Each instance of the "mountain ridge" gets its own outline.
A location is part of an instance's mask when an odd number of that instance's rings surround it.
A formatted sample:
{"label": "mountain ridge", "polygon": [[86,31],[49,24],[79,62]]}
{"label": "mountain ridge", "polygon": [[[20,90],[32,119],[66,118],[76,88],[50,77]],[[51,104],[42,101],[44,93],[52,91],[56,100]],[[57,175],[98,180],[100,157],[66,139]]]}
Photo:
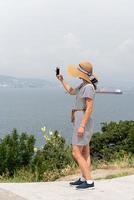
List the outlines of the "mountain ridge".
{"label": "mountain ridge", "polygon": [[0,75],[0,88],[43,88],[47,87],[51,86],[49,87],[53,86],[53,83],[50,81],[46,79],[34,78],[20,78],[13,76]]}

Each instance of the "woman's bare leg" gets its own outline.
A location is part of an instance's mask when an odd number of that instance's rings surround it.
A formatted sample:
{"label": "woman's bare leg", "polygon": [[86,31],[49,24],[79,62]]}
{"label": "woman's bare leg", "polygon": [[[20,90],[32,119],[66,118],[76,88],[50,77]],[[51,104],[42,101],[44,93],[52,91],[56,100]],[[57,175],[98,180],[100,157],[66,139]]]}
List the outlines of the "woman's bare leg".
{"label": "woman's bare leg", "polygon": [[[87,163],[90,174],[90,178],[91,176],[91,164],[90,153],[90,149],[89,145],[85,145],[87,146],[84,146],[82,150],[82,154],[85,159]],[[82,176],[84,177],[83,173]]]}
{"label": "woman's bare leg", "polygon": [[[89,165],[87,161],[83,155],[82,152],[84,148],[84,146],[74,145],[72,147],[72,154],[74,158],[77,162],[81,170],[81,172],[86,180],[91,180],[91,174],[89,169]],[[85,148],[86,154],[88,150],[88,149],[89,148]]]}

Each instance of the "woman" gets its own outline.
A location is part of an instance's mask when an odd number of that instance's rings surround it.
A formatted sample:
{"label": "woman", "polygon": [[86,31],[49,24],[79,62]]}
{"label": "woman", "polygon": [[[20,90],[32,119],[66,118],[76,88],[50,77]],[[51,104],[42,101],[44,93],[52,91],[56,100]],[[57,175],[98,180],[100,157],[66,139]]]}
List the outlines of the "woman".
{"label": "woman", "polygon": [[68,66],[68,71],[69,75],[82,79],[82,83],[76,88],[74,88],[74,89],[67,84],[64,80],[63,76],[62,75],[58,75],[57,77],[60,81],[67,92],[71,95],[76,95],[76,98],[75,107],[72,111],[72,120],[74,128],[74,130],[72,140],[72,154],[74,158],[78,164],[81,171],[82,176],[76,181],[72,182],[70,182],[70,185],[76,186],[76,189],[93,189],[94,187],[94,182],[91,177],[90,162],[90,154],[89,143],[93,134],[93,121],[91,117],[91,116],[93,109],[94,98],[95,96],[96,84],[99,82],[93,73],[93,68],[90,62],[81,62],[78,67],[71,65]]}

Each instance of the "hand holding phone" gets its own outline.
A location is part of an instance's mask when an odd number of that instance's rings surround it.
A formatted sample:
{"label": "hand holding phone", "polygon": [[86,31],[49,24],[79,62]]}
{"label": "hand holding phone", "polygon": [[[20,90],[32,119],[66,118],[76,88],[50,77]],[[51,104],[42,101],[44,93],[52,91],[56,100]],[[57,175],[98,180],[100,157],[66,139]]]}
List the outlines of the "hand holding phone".
{"label": "hand holding phone", "polygon": [[56,76],[60,75],[60,68],[57,67],[56,70]]}
{"label": "hand holding phone", "polygon": [[62,82],[64,78],[63,77],[60,73],[60,68],[57,67],[56,70],[56,76],[58,80]]}

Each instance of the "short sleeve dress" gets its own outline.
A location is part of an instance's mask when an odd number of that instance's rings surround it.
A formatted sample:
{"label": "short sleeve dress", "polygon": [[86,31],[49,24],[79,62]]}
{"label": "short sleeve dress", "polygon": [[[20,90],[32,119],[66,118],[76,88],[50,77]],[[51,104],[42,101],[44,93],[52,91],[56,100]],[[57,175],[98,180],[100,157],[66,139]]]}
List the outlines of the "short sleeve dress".
{"label": "short sleeve dress", "polygon": [[[93,126],[94,126],[92,117],[90,116],[88,123],[86,125],[84,135],[81,137],[77,135],[77,131],[80,126],[82,120],[84,115],[84,111],[76,111],[74,115],[75,115],[75,119],[73,125],[73,132],[72,141],[72,145],[85,145],[89,144],[90,141],[93,134]],[[75,109],[82,109],[86,107],[86,98],[89,98],[94,100],[95,96],[95,90],[93,85],[89,83],[84,85],[75,88],[76,94]]]}

